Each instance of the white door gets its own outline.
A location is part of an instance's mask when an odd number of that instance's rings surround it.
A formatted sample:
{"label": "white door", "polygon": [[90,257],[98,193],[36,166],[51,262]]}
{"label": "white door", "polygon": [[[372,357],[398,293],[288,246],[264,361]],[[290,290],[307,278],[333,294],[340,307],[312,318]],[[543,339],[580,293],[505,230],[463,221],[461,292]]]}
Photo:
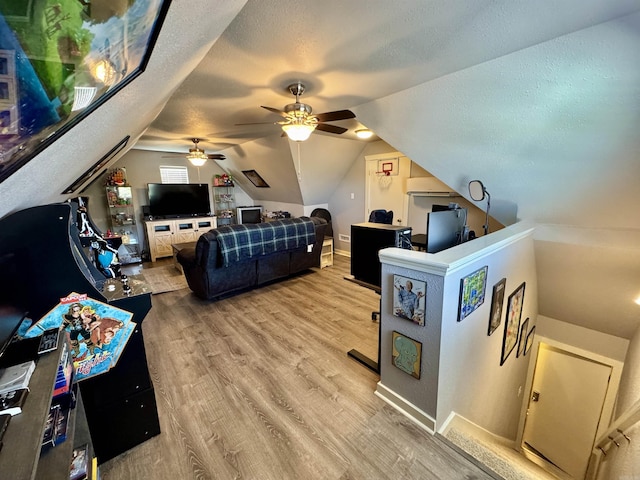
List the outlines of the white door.
{"label": "white door", "polygon": [[541,344],[538,354],[523,436],[523,445],[576,479],[584,479],[590,454],[594,443],[612,368],[592,360]]}
{"label": "white door", "polygon": [[[382,209],[394,212],[393,219],[393,224],[407,226],[408,199],[406,192],[406,178],[410,177],[411,160],[404,156],[389,158],[378,158],[382,155],[374,155],[366,157],[365,221],[367,221],[372,210]],[[390,168],[389,175],[385,175],[383,171]]]}

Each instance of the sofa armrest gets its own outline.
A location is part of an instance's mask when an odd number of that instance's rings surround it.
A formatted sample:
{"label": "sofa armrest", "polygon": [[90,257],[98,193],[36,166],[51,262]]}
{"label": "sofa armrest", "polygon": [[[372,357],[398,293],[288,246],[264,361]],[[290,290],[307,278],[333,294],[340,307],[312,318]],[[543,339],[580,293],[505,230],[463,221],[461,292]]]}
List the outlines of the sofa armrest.
{"label": "sofa armrest", "polygon": [[192,247],[186,247],[182,249],[178,252],[177,257],[176,257],[178,261],[182,266],[187,268],[196,266],[196,247],[194,246]]}

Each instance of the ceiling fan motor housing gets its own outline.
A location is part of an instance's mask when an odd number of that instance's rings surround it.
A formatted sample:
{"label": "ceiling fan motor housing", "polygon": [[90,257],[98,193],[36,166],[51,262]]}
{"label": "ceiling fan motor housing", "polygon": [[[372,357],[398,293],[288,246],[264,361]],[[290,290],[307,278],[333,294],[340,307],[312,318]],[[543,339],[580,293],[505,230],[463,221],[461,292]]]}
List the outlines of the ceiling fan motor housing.
{"label": "ceiling fan motor housing", "polygon": [[285,113],[290,114],[296,117],[305,117],[311,115],[312,110],[311,106],[307,105],[308,104],[300,103],[296,102],[296,103],[286,105],[284,108]]}

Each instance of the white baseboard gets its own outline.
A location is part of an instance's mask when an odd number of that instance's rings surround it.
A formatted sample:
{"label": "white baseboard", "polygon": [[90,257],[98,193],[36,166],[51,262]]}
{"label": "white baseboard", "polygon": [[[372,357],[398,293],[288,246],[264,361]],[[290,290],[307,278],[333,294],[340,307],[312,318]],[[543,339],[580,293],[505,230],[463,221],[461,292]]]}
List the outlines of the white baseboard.
{"label": "white baseboard", "polygon": [[415,406],[405,399],[378,382],[375,393],[376,395],[415,423],[433,435],[435,432],[435,427],[436,423],[434,419],[425,412]]}
{"label": "white baseboard", "polygon": [[334,249],[334,254],[336,255],[340,255],[348,257],[351,257],[351,255],[350,251],[349,251]]}

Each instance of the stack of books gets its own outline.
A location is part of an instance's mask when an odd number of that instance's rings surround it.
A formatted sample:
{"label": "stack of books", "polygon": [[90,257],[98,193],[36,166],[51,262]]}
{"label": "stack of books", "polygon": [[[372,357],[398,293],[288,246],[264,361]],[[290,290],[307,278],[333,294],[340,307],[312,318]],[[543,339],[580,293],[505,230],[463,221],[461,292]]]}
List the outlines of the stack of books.
{"label": "stack of books", "polygon": [[75,407],[76,397],[73,381],[73,357],[68,343],[64,342],[62,348],[49,414],[42,442],[43,448],[53,447],[65,441],[67,437],[67,426],[71,411]]}

